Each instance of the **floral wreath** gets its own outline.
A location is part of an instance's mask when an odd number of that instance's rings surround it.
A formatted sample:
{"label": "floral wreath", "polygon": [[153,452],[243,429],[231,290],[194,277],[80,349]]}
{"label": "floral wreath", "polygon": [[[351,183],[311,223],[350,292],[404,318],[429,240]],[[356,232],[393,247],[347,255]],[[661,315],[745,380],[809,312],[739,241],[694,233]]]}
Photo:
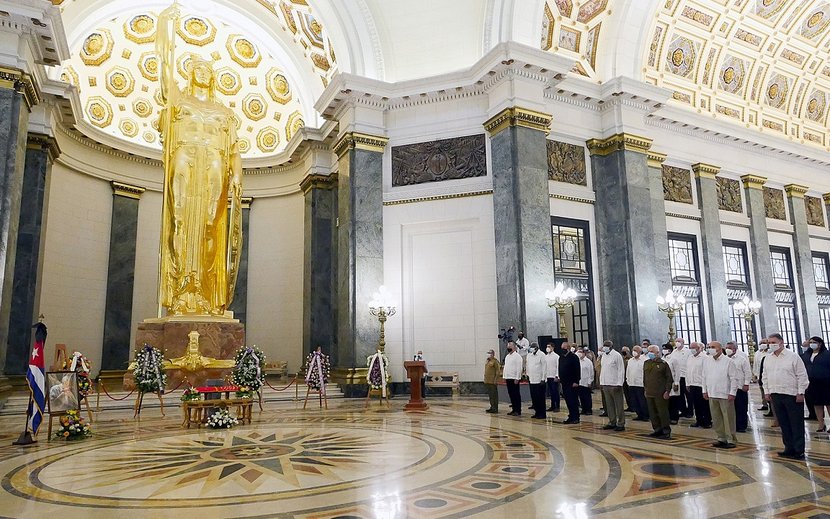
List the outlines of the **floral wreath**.
{"label": "floral wreath", "polygon": [[234,384],[241,387],[246,387],[255,392],[259,390],[263,384],[265,379],[265,356],[261,350],[255,345],[249,347],[243,346],[237,352],[235,358],[235,364],[232,375],[232,379]]}
{"label": "floral wreath", "polygon": [[306,375],[305,379],[307,386],[314,390],[325,392],[325,384],[329,381],[330,373],[330,361],[329,356],[322,353],[314,351],[307,356],[306,363]]}
{"label": "floral wreath", "polygon": [[141,393],[150,393],[154,392],[163,393],[166,385],[166,380],[167,376],[162,367],[163,360],[163,355],[160,350],[145,343],[142,349],[137,351],[135,357],[135,366],[133,373],[137,387]]}
{"label": "floral wreath", "polygon": [[67,359],[64,367],[70,371],[76,372],[79,392],[82,398],[86,398],[91,390],[91,381],[90,379],[91,363],[81,352],[75,351],[72,355],[71,360]]}
{"label": "floral wreath", "polygon": [[238,420],[235,417],[231,416],[227,408],[220,408],[208,417],[207,425],[212,428],[230,428],[238,424]]}
{"label": "floral wreath", "polygon": [[388,370],[388,359],[383,352],[378,350],[376,353],[367,357],[367,366],[369,369],[367,376],[367,381],[371,389],[376,390],[381,390],[383,398],[387,398]]}
{"label": "floral wreath", "polygon": [[90,427],[80,415],[79,411],[75,410],[68,410],[66,414],[60,417],[58,430],[55,434],[55,438],[70,440],[85,437],[91,433]]}

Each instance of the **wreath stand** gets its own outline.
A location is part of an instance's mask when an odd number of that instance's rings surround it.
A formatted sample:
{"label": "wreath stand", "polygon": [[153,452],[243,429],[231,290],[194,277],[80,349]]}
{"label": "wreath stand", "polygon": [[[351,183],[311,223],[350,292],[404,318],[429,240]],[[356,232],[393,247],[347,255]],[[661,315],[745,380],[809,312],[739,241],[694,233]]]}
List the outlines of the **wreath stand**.
{"label": "wreath stand", "polygon": [[[137,418],[140,414],[144,396],[145,392],[139,391],[136,400],[134,407],[134,418]],[[164,412],[163,394],[160,390],[154,392],[158,397],[160,404],[161,411],[162,417],[166,416]]]}
{"label": "wreath stand", "polygon": [[322,408],[328,409],[327,404],[327,398],[325,390],[325,386],[324,384],[318,389],[314,390],[309,386],[307,384],[307,390],[303,407],[303,409],[306,409],[310,393],[314,392],[318,395],[319,399],[319,407]]}
{"label": "wreath stand", "polygon": [[391,405],[389,401],[389,388],[387,384],[386,392],[386,396],[384,397],[382,388],[375,389],[370,386],[370,387],[365,400],[364,409],[368,408],[370,402],[371,396],[378,396],[379,405],[383,405],[384,398],[387,406],[391,408]]}
{"label": "wreath stand", "polygon": [[87,411],[90,425],[92,422],[93,424],[93,413],[91,409],[88,397],[88,394],[83,396],[81,400],[83,401]]}

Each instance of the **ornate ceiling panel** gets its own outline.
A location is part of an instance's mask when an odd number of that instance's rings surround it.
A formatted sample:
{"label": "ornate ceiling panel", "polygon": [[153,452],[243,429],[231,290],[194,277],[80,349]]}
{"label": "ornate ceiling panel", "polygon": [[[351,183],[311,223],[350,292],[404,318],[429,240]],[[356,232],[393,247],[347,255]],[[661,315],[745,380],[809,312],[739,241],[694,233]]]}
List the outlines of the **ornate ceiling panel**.
{"label": "ornate ceiling panel", "polygon": [[545,0],[541,45],[542,49],[576,59],[574,71],[586,77],[597,78],[596,67],[597,47],[603,22],[612,14],[608,4],[614,3],[609,0]]}
{"label": "ornate ceiling panel", "polygon": [[647,82],[673,90],[673,102],[749,127],[796,141],[830,149],[830,137],[827,126],[827,105],[830,83],[830,2],[823,0],[662,0],[648,37],[649,45],[644,51],[644,77]]}

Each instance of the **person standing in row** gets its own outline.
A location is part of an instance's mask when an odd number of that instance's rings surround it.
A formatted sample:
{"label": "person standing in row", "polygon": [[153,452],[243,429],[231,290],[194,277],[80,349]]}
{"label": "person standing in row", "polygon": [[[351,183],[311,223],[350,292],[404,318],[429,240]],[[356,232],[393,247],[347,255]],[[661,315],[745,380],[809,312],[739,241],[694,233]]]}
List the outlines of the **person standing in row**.
{"label": "person standing in row", "polygon": [[772,352],[765,357],[762,378],[766,394],[767,401],[771,403],[780,426],[784,449],[778,456],[790,459],[801,460],[805,458],[805,436],[804,395],[808,388],[809,383],[806,369],[803,362],[796,353],[786,349],[782,336],[776,333],[768,337]]}
{"label": "person standing in row", "polygon": [[708,346],[709,356],[704,365],[703,388],[704,398],[709,401],[714,427],[717,437],[714,447],[731,449],[735,448],[737,441],[735,430],[735,394],[740,383],[738,371],[735,364],[724,352],[722,345],[717,341],[711,341]]}
{"label": "person standing in row", "polygon": [[571,345],[567,342],[562,345],[565,354],[559,359],[559,378],[565,400],[568,410],[568,418],[562,423],[567,424],[578,424],[580,420],[579,400],[578,396],[579,384],[581,374],[580,359],[571,349]]}
{"label": "person standing in row", "polygon": [[485,411],[488,413],[498,414],[498,394],[497,381],[500,365],[498,359],[496,358],[494,350],[490,349],[487,353],[487,359],[485,364],[484,377],[484,382],[489,398],[490,408]]}
{"label": "person standing in row", "polygon": [[649,436],[661,439],[671,439],[671,431],[668,404],[670,392],[673,384],[673,380],[670,367],[665,361],[660,358],[660,347],[651,344],[648,348],[648,359],[644,364],[644,390],[653,431]]}
{"label": "person standing in row", "polygon": [[677,424],[682,413],[683,401],[680,391],[680,381],[679,377],[680,363],[680,355],[675,355],[674,345],[670,342],[663,344],[661,348],[662,358],[668,365],[672,373],[673,383],[670,393],[669,404],[669,409],[670,423],[673,425]]}
{"label": "person standing in row", "polygon": [[[625,412],[633,412],[631,396],[630,393],[630,389],[626,380],[623,384],[623,390],[625,402]],[[624,365],[624,370],[627,370],[628,361],[632,358],[631,349],[627,346],[623,346],[621,349],[621,354],[623,359]]]}
{"label": "person standing in row", "polygon": [[737,390],[734,402],[736,415],[735,422],[736,431],[742,433],[747,432],[748,422],[748,396],[749,386],[752,376],[752,372],[748,357],[745,353],[739,351],[734,341],[729,341],[726,345],[726,353],[736,367],[737,373]]}
{"label": "person standing in row", "polygon": [[579,397],[582,410],[581,415],[592,415],[592,387],[594,382],[595,376],[594,362],[589,357],[584,349],[576,351],[580,361]]}
{"label": "person standing in row", "polygon": [[762,406],[757,409],[760,411],[769,411],[769,407],[766,400],[763,386],[760,374],[760,369],[764,358],[768,353],[768,346],[767,339],[763,338],[759,342],[756,353],[755,353],[752,364],[753,380],[757,381],[761,395]]}
{"label": "person standing in row", "polygon": [[508,393],[511,403],[511,412],[507,415],[514,416],[521,416],[521,405],[520,382],[522,377],[523,367],[522,357],[516,350],[517,348],[515,343],[509,342],[507,346],[508,353],[505,359],[503,373],[503,377],[506,383]]}
{"label": "person standing in row", "polygon": [[804,398],[812,403],[819,423],[816,432],[826,432],[825,417],[825,410],[830,409],[830,356],[824,342],[820,337],[814,336],[809,339],[809,350],[803,357],[808,375],[809,385]]}
{"label": "person standing in row", "polygon": [[538,344],[534,342],[530,344],[528,356],[526,358],[526,372],[529,381],[532,404],[534,412],[532,418],[537,419],[546,419],[545,399],[546,367],[546,359],[544,354],[539,351]]}
{"label": "person standing in row", "polygon": [[703,398],[704,374],[704,367],[708,357],[703,348],[703,344],[696,342],[692,342],[690,346],[691,354],[687,360],[687,386],[691,397],[696,421],[690,426],[694,428],[698,427],[708,429],[712,427],[712,418],[709,403]]}
{"label": "person standing in row", "polygon": [[559,365],[560,355],[554,349],[554,344],[547,344],[546,365],[547,389],[551,400],[551,404],[547,411],[554,412],[559,412],[560,408],[560,392]]}
{"label": "person standing in row", "polygon": [[675,342],[675,348],[672,354],[675,358],[676,365],[676,369],[679,379],[678,386],[681,398],[678,409],[681,416],[687,418],[693,418],[694,410],[688,389],[687,378],[687,362],[691,353],[690,349],[686,347],[684,338],[678,338]]}
{"label": "person standing in row", "polygon": [[628,362],[626,368],[626,381],[629,388],[632,411],[637,414],[633,421],[648,421],[648,409],[643,386],[643,366],[645,361],[642,352],[642,348],[638,345],[634,345],[632,353],[632,357]]}
{"label": "person standing in row", "polygon": [[623,389],[625,378],[625,367],[622,355],[614,349],[612,341],[607,340],[603,343],[602,350],[600,379],[599,381],[601,390],[605,396],[606,412],[610,421],[602,428],[608,430],[612,429],[618,432],[625,430],[625,403]]}

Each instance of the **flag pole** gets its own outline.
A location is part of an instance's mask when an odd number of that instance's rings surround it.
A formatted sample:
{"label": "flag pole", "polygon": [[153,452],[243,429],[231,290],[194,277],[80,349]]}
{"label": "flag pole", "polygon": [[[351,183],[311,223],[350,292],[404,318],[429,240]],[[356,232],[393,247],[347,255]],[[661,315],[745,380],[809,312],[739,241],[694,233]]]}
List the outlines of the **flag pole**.
{"label": "flag pole", "polygon": [[[37,443],[29,429],[29,425],[34,407],[33,395],[30,389],[29,394],[29,400],[27,405],[26,420],[24,430],[16,441],[12,442],[12,445],[21,446],[31,445]],[[38,322],[32,325],[32,328],[36,328],[38,325],[42,325],[45,316],[41,313],[38,318]]]}

